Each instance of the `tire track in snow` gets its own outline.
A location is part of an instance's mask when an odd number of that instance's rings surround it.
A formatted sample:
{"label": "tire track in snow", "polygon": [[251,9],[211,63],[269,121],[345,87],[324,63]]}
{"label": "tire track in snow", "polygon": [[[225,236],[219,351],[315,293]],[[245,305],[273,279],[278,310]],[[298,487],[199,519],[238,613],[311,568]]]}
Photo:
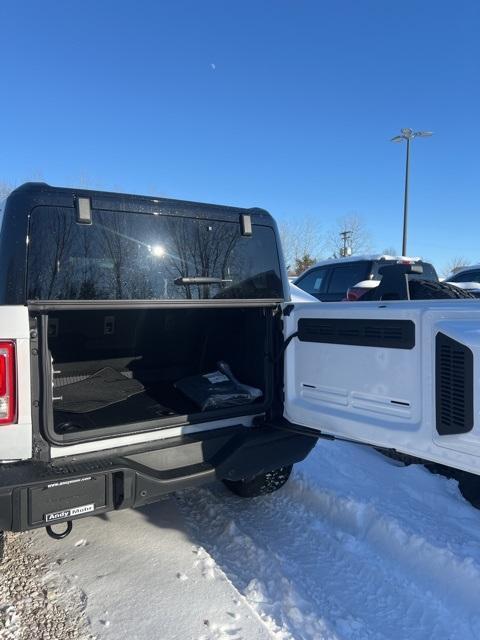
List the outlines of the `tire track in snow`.
{"label": "tire track in snow", "polygon": [[459,557],[451,550],[431,539],[427,539],[424,533],[405,530],[398,521],[379,512],[378,506],[368,503],[363,503],[341,496],[330,491],[322,491],[316,486],[311,486],[304,474],[299,473],[296,480],[287,489],[290,497],[303,503],[311,511],[346,533],[356,540],[364,543],[365,551],[381,558],[384,565],[389,567],[392,572],[408,573],[411,579],[420,587],[427,591],[432,591],[436,597],[452,610],[457,610],[460,615],[466,611],[475,611],[478,606],[478,590],[480,586],[480,565],[470,557]]}
{"label": "tire track in snow", "polygon": [[178,498],[183,513],[198,543],[204,547],[265,622],[277,639],[321,640],[413,640],[462,638],[468,640],[480,637],[480,621],[474,601],[480,586],[479,565],[467,558],[457,558],[451,550],[435,546],[434,541],[404,529],[399,521],[378,511],[374,503],[365,503],[324,490],[300,467],[285,489],[274,495],[247,501],[232,496],[221,487],[183,492]]}

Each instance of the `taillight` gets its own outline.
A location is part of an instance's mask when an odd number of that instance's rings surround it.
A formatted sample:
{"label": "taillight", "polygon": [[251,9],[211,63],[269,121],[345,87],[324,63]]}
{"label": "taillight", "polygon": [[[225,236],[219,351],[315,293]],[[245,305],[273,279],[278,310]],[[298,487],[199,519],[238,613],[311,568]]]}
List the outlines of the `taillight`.
{"label": "taillight", "polygon": [[15,422],[16,416],[16,384],[15,361],[15,343],[12,341],[0,341],[0,425],[9,424]]}
{"label": "taillight", "polygon": [[367,288],[359,287],[350,287],[347,291],[346,300],[349,301],[357,301],[365,294],[368,289]]}

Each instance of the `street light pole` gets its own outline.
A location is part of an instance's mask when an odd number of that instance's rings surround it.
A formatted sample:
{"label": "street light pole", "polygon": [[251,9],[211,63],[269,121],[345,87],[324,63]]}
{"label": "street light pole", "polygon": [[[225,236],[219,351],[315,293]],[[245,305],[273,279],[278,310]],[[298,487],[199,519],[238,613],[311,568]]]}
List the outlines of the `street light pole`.
{"label": "street light pole", "polygon": [[406,141],[406,155],[405,176],[404,199],[403,222],[402,254],[402,255],[406,257],[407,249],[408,223],[408,207],[409,185],[410,146],[412,140],[417,137],[429,137],[433,135],[433,133],[428,131],[420,131],[414,132],[412,129],[404,128],[400,130],[402,135],[396,136],[390,140],[394,142],[401,142]]}
{"label": "street light pole", "polygon": [[407,243],[408,221],[408,206],[409,184],[409,169],[410,147],[410,138],[407,138],[406,145],[406,155],[405,176],[404,199],[403,224],[402,256],[407,256]]}

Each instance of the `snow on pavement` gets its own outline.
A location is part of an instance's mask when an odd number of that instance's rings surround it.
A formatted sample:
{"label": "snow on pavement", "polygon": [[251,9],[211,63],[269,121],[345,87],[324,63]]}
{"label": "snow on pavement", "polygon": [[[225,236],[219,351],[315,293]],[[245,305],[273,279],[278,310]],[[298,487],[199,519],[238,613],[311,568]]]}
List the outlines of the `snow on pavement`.
{"label": "snow on pavement", "polygon": [[211,557],[190,539],[184,530],[185,525],[173,498],[139,510],[127,510],[96,518],[78,520],[70,537],[59,543],[48,538],[44,532],[36,531],[33,535],[37,544],[50,558],[52,565],[81,591],[86,606],[86,612],[94,634],[101,640],[238,640],[242,639],[263,640],[270,638],[267,629],[247,602],[230,583]]}
{"label": "snow on pavement", "polygon": [[115,512],[107,516],[77,521],[72,535],[63,542],[51,541],[41,530],[32,534],[38,548],[47,554],[53,569],[85,594],[86,613],[99,640],[189,640],[252,640],[270,638],[278,640],[463,640],[480,639],[480,513],[462,499],[455,481],[432,475],[421,466],[405,467],[366,447],[321,440],[307,460],[297,466],[288,484],[274,495],[248,500],[233,496],[222,485],[186,490],[159,504],[136,511]]}
{"label": "snow on pavement", "polygon": [[[181,495],[182,508],[198,540],[281,638],[415,639],[480,638],[480,615],[477,604],[480,585],[480,514],[462,500],[455,482],[429,473],[421,467],[403,467],[370,449],[344,443],[320,442],[309,458],[302,464],[284,490],[269,499],[258,499],[249,504],[241,500],[225,500],[223,489],[201,490],[201,500],[190,491]],[[211,524],[207,530],[201,523],[206,517]]]}

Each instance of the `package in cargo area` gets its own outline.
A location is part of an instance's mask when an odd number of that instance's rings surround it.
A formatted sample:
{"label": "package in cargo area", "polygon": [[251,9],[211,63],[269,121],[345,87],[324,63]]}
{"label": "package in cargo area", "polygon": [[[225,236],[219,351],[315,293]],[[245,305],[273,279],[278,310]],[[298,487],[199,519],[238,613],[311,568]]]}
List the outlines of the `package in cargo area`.
{"label": "package in cargo area", "polygon": [[229,366],[224,361],[217,363],[218,369],[213,372],[191,376],[182,379],[175,383],[175,387],[201,408],[202,411],[241,405],[252,403],[263,395],[261,390],[238,381],[233,374]]}

